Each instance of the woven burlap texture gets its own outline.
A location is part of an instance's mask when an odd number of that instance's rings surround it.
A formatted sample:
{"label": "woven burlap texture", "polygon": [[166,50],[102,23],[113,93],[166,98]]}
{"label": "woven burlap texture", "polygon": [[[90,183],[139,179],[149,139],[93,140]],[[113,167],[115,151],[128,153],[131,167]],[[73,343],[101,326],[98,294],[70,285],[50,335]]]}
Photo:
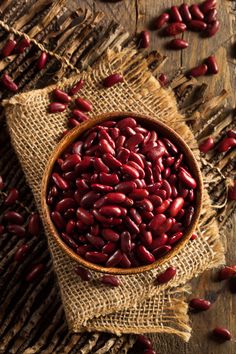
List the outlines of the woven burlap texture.
{"label": "woven burlap texture", "polygon": [[[110,331],[117,334],[126,333],[159,332],[175,333],[185,340],[189,339],[191,329],[188,323],[187,306],[184,300],[184,293],[189,289],[183,285],[192,278],[205,270],[216,266],[224,262],[223,248],[220,241],[217,224],[213,217],[214,213],[210,206],[211,202],[206,191],[204,190],[203,206],[198,231],[200,237],[190,243],[176,256],[170,261],[158,269],[141,274],[120,277],[123,285],[112,289],[99,284],[98,279],[100,274],[93,272],[93,279],[91,283],[81,281],[74,271],[75,263],[68,258],[60,249],[45,227],[46,233],[61,291],[62,298],[69,326],[73,331],[94,330]],[[144,59],[140,60],[135,51],[129,49],[118,52],[108,52],[106,58],[100,61],[95,68],[70,79],[65,80],[56,86],[66,90],[82,77],[86,82],[80,94],[90,100],[94,106],[91,116],[107,112],[118,111],[130,111],[149,114],[171,126],[189,144],[200,164],[199,153],[197,144],[191,131],[185,123],[184,118],[178,112],[174,96],[171,90],[161,89],[158,82],[151,74]],[[48,106],[51,100],[50,94],[55,87],[51,86],[41,90],[37,90],[15,96],[8,101],[4,102],[7,121],[11,138],[29,184],[32,189],[38,208],[41,214],[40,197],[41,181],[45,166],[53,150],[67,126],[68,112],[48,114]],[[154,286],[153,281],[158,273],[171,265],[177,267],[177,275],[167,284],[160,286]],[[104,89],[101,84],[102,79],[114,72],[121,72],[124,77],[124,82],[109,89]]]}

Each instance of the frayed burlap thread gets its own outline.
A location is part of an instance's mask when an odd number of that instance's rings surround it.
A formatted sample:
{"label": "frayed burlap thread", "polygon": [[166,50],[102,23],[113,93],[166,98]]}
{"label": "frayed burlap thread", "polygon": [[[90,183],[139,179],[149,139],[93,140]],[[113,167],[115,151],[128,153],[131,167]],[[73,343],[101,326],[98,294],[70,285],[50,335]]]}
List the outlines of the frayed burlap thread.
{"label": "frayed burlap thread", "polygon": [[[218,226],[214,218],[214,213],[210,206],[210,198],[204,189],[203,206],[198,229],[200,237],[190,243],[176,256],[166,264],[154,270],[141,274],[120,277],[123,285],[112,289],[104,286],[98,282],[99,274],[93,271],[93,281],[89,283],[80,281],[74,272],[75,263],[68,258],[60,249],[45,227],[56,273],[58,277],[63,302],[69,326],[74,331],[109,331],[116,334],[127,333],[159,332],[174,333],[180,336],[185,340],[189,340],[191,328],[188,323],[187,306],[184,300],[184,293],[189,290],[183,285],[205,270],[216,266],[224,262],[224,251],[219,238]],[[85,82],[84,89],[79,93],[91,101],[94,108],[91,116],[107,112],[118,111],[132,111],[151,115],[171,126],[189,145],[200,163],[199,153],[196,141],[191,131],[186,124],[183,117],[178,112],[174,96],[172,91],[161,88],[158,82],[149,72],[146,61],[140,58],[136,51],[128,49],[120,52],[108,51],[106,58],[99,62],[95,68],[70,79],[62,81],[57,87],[67,90],[82,77]],[[48,105],[50,101],[50,94],[55,87],[51,86],[44,89],[21,94],[14,97],[8,101],[4,102],[8,126],[12,141],[24,171],[29,184],[32,189],[38,208],[41,214],[40,197],[41,179],[48,159],[66,127],[69,112],[48,114]],[[167,284],[156,287],[153,282],[157,274],[170,265],[175,266],[177,270],[176,277]],[[121,72],[124,77],[124,82],[109,89],[104,89],[101,84],[102,79],[114,72]]]}

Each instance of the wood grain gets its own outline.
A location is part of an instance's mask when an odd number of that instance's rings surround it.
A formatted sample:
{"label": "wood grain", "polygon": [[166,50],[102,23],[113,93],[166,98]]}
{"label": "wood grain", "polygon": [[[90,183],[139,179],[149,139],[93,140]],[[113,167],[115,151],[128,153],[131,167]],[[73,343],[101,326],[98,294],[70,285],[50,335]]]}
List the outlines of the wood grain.
{"label": "wood grain", "polygon": [[[212,308],[208,311],[204,313],[191,315],[193,331],[192,337],[189,343],[184,343],[180,340],[172,336],[157,336],[156,343],[158,353],[167,354],[177,353],[180,354],[236,354],[236,342],[234,341],[236,337],[236,296],[231,294],[225,282],[219,282],[215,281],[216,271],[205,272],[201,277],[192,281],[193,288],[191,297],[205,297],[209,299],[213,302]],[[219,18],[221,22],[221,29],[214,38],[206,39],[202,39],[198,34],[194,33],[186,32],[182,37],[190,43],[189,49],[177,52],[166,50],[165,45],[168,40],[159,36],[157,32],[152,32],[151,41],[151,49],[158,49],[164,54],[168,56],[168,60],[165,64],[162,70],[170,75],[173,73],[181,66],[187,70],[202,62],[206,57],[212,54],[216,55],[220,70],[218,75],[209,77],[205,77],[200,81],[208,83],[212,93],[217,94],[224,88],[230,93],[229,102],[234,108],[236,101],[236,82],[235,78],[236,68],[236,36],[235,32],[236,26],[235,22],[236,18],[236,1],[218,0],[218,8]],[[81,0],[80,4],[85,7],[89,6],[92,10],[99,9],[105,12],[109,20],[112,18],[120,23],[127,30],[133,35],[148,27],[154,16],[158,16],[163,10],[174,4],[180,4],[183,2],[179,0],[172,1],[168,0],[163,1],[149,0],[126,0],[116,3],[106,3],[99,1],[85,0]],[[235,264],[236,260],[235,250],[236,234],[236,218],[233,219],[233,228],[224,236],[227,253],[227,264]],[[209,338],[209,331],[218,325],[223,326],[231,330],[233,337],[233,341],[222,344],[216,343]],[[194,1],[190,1],[187,3],[194,3]]]}

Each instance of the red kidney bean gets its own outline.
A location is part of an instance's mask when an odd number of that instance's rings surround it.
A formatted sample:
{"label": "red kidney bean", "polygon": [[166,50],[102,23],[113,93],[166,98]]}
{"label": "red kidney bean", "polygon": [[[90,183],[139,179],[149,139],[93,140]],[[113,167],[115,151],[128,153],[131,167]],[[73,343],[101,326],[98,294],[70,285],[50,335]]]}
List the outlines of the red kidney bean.
{"label": "red kidney bean", "polygon": [[105,88],[109,88],[119,83],[122,83],[124,81],[122,76],[120,74],[116,73],[115,73],[113,74],[112,74],[107,77],[103,80],[103,85]]}
{"label": "red kidney bean", "polygon": [[105,216],[112,217],[119,217],[121,215],[121,211],[120,208],[114,205],[110,205],[108,206],[102,206],[99,210],[100,213]]}
{"label": "red kidney bean", "polygon": [[96,210],[93,210],[92,213],[96,219],[104,225],[109,225],[113,222],[113,218],[110,217],[110,218],[104,216]]}
{"label": "red kidney bean", "polygon": [[171,249],[172,247],[169,245],[164,245],[160,246],[154,249],[152,252],[155,257],[155,259],[158,259],[162,257],[168,253]]}
{"label": "red kidney bean", "polygon": [[193,233],[190,239],[192,241],[196,239],[197,237],[198,239],[198,235],[195,233]]}
{"label": "red kidney bean", "polygon": [[102,230],[102,235],[107,241],[116,242],[118,241],[120,237],[118,233],[117,233],[111,229],[107,228],[106,228]]}
{"label": "red kidney bean", "polygon": [[180,22],[184,21],[182,19],[182,17],[179,10],[177,6],[172,6],[170,10],[170,18],[172,22]]}
{"label": "red kidney bean", "polygon": [[117,138],[116,143],[116,147],[119,148],[123,146],[126,140],[126,137],[123,135],[121,135]]}
{"label": "red kidney bean", "polygon": [[143,335],[138,335],[136,343],[142,347],[149,349],[152,349],[152,344],[150,340],[149,340],[147,336]]}
{"label": "red kidney bean", "polygon": [[102,251],[104,253],[109,255],[114,253],[114,252],[117,248],[117,244],[113,242],[110,241],[108,242],[103,246]]}
{"label": "red kidney bean", "polygon": [[236,146],[236,138],[231,138],[227,137],[225,138],[219,143],[218,150],[220,152],[226,152],[230,150],[231,148]]}
{"label": "red kidney bean", "polygon": [[155,147],[157,147],[157,142],[153,141],[149,141],[151,142],[147,142],[146,145],[145,143],[141,151],[144,155],[145,154],[149,151],[153,149]]}
{"label": "red kidney bean", "polygon": [[165,190],[166,192],[166,197],[169,198],[170,198],[170,197],[172,193],[172,189],[170,184],[167,180],[163,180],[162,183],[161,189]]}
{"label": "red kidney bean", "polygon": [[173,198],[176,198],[178,195],[178,191],[176,187],[174,186],[171,187],[172,189],[171,197]]}
{"label": "red kidney bean", "polygon": [[61,189],[63,190],[67,190],[69,187],[69,186],[68,182],[64,179],[57,173],[54,172],[52,175],[52,179],[55,184]]}
{"label": "red kidney bean", "polygon": [[158,78],[159,82],[161,86],[162,87],[166,86],[168,83],[168,78],[166,74],[162,73]]}
{"label": "red kidney bean", "polygon": [[72,118],[74,118],[78,120],[79,122],[83,122],[89,119],[89,117],[83,112],[77,109],[73,109],[72,112]]}
{"label": "red kidney bean", "polygon": [[94,142],[97,136],[97,132],[93,132],[89,134],[86,139],[83,145],[83,148],[87,150]]}
{"label": "red kidney bean", "polygon": [[228,193],[228,199],[231,200],[236,200],[236,180],[234,180],[233,184],[229,186]]}
{"label": "red kidney bean", "polygon": [[100,278],[100,282],[111,287],[116,287],[120,285],[121,285],[121,283],[118,277],[110,275],[104,275]]}
{"label": "red kidney bean", "polygon": [[182,39],[174,39],[169,42],[169,47],[172,49],[178,50],[180,49],[184,49],[188,47],[189,46],[188,42]]}
{"label": "red kidney bean", "polygon": [[183,20],[185,23],[190,21],[192,18],[189,8],[189,6],[187,4],[183,3],[179,8],[179,10]]}
{"label": "red kidney bean", "polygon": [[153,242],[152,233],[149,231],[145,230],[143,231],[142,232],[140,238],[141,238],[141,242],[145,247],[149,247],[152,243]]}
{"label": "red kidney bean", "polygon": [[85,209],[81,207],[79,207],[76,212],[77,218],[83,222],[84,224],[88,225],[92,225],[94,222],[94,218],[92,214],[88,211]]}
{"label": "red kidney bean", "polygon": [[119,206],[119,208],[121,211],[121,217],[125,217],[127,214],[127,209],[123,207]]}
{"label": "red kidney bean", "polygon": [[184,32],[185,30],[186,32],[187,27],[184,23],[180,22],[176,22],[169,24],[165,29],[165,34],[168,36],[174,36]]}
{"label": "red kidney bean", "polygon": [[140,133],[146,136],[148,132],[147,129],[146,129],[142,127],[135,127],[134,129],[136,133]]}
{"label": "red kidney bean", "polygon": [[93,207],[95,202],[100,199],[101,194],[99,193],[93,192],[95,191],[91,191],[83,195],[83,196],[80,201],[80,206],[84,208],[89,208]]}
{"label": "red kidney bean", "polygon": [[144,211],[151,212],[153,211],[153,205],[151,201],[149,199],[145,198],[139,201],[135,201],[135,205],[139,208]]}
{"label": "red kidney bean", "polygon": [[126,182],[121,182],[115,186],[115,190],[118,192],[122,193],[123,194],[127,194],[132,192],[136,187],[136,186],[135,182],[131,181],[124,181]]}
{"label": "red kidney bean", "polygon": [[150,195],[148,199],[151,201],[154,207],[159,207],[163,202],[162,198],[156,195]]}
{"label": "red kidney bean", "polygon": [[4,73],[2,76],[1,81],[4,87],[8,90],[12,92],[16,92],[18,91],[18,87],[14,82],[12,78],[7,74]]}
{"label": "red kidney bean", "polygon": [[69,95],[72,96],[78,93],[79,90],[83,87],[84,83],[84,82],[82,79],[78,81],[69,91]]}
{"label": "red kidney bean", "polygon": [[110,128],[110,134],[112,139],[115,140],[120,136],[120,130],[118,128],[114,127],[115,128]]}
{"label": "red kidney bean", "polygon": [[180,173],[179,171],[178,176],[181,182],[182,182],[189,187],[195,189],[197,186],[196,180],[183,168],[181,168]]}
{"label": "red kidney bean", "polygon": [[128,216],[126,216],[125,219],[124,219],[127,226],[130,231],[131,232],[135,233],[139,233],[139,228],[137,224]]}
{"label": "red kidney bean", "polygon": [[204,299],[199,298],[195,298],[191,300],[189,304],[191,308],[192,308],[198,311],[204,311],[208,310],[211,306],[211,302]]}
{"label": "red kidney bean", "polygon": [[98,236],[100,229],[98,224],[95,224],[91,226],[90,229],[90,233],[95,236]]}
{"label": "red kidney bean", "polygon": [[41,263],[34,265],[28,273],[25,278],[26,281],[30,283],[36,281],[42,274],[45,268],[45,265]]}
{"label": "red kidney bean", "polygon": [[135,128],[137,125],[137,123],[135,119],[131,117],[126,117],[128,118],[124,118],[120,120],[116,123],[117,128],[119,129],[123,129],[127,127],[127,126],[131,128]]}
{"label": "red kidney bean", "polygon": [[230,138],[236,138],[236,131],[234,130],[228,130],[227,132],[227,136]]}
{"label": "red kidney bean", "polygon": [[113,187],[108,185],[98,184],[99,183],[95,183],[91,185],[91,188],[96,191],[99,192],[109,192],[113,191]]}
{"label": "red kidney bean", "polygon": [[217,20],[213,22],[208,24],[206,30],[204,31],[204,35],[207,37],[211,37],[215,35],[218,31],[220,26],[220,22]]}
{"label": "red kidney bean", "polygon": [[59,230],[60,230],[64,229],[66,225],[65,226],[65,222],[62,216],[59,212],[55,211],[54,210],[51,214],[51,217],[54,223]]}
{"label": "red kidney bean", "polygon": [[29,219],[28,226],[28,231],[31,235],[35,236],[38,236],[40,232],[40,218],[38,213],[32,213]]}
{"label": "red kidney bean", "polygon": [[161,146],[156,146],[158,147],[154,147],[152,150],[148,151],[147,156],[149,160],[154,161],[158,159],[164,155],[166,154],[166,150],[165,148]]}
{"label": "red kidney bean", "polygon": [[[76,177],[76,175],[75,171],[68,171],[70,172],[66,172],[62,174],[62,177],[66,180],[70,182],[73,182]],[[55,185],[54,187],[56,187]]]}
{"label": "red kidney bean", "polygon": [[93,251],[89,251],[85,253],[85,257],[86,259],[87,260],[92,263],[100,264],[105,263],[108,259],[108,255],[101,252]]}
{"label": "red kidney bean", "polygon": [[5,199],[4,204],[7,206],[11,206],[18,200],[19,194],[18,190],[15,188],[14,188],[10,190],[7,195]]}
{"label": "red kidney bean", "polygon": [[145,30],[141,32],[140,35],[140,40],[139,44],[141,48],[148,48],[150,45],[150,32],[146,30]]}
{"label": "red kidney bean", "polygon": [[132,128],[127,126],[128,127],[126,127],[122,129],[122,132],[128,140],[129,137],[135,136],[136,135],[136,131]]}
{"label": "red kidney bean", "polygon": [[88,242],[94,246],[95,247],[99,249],[103,247],[105,243],[103,239],[97,236],[92,235],[89,233],[88,232],[85,236]]}
{"label": "red kidney bean", "polygon": [[108,128],[113,127],[117,124],[117,123],[118,122],[110,120],[108,121],[103,122],[103,127],[110,127]]}
{"label": "red kidney bean", "polygon": [[119,266],[123,268],[130,268],[131,266],[131,262],[126,254],[123,254],[122,257],[121,262],[120,260]]}
{"label": "red kidney bean", "polygon": [[74,232],[76,225],[75,221],[73,220],[69,220],[66,226],[66,233],[70,235]]}
{"label": "red kidney bean", "polygon": [[21,225],[24,223],[24,219],[22,215],[20,213],[13,211],[6,211],[3,215],[4,220],[6,220],[8,222],[16,224]]}
{"label": "red kidney bean", "polygon": [[125,164],[123,165],[122,165],[121,169],[124,174],[131,178],[136,179],[140,177],[140,175],[138,171],[133,167],[129,165]]}
{"label": "red kidney bean", "polygon": [[122,257],[122,253],[119,249],[113,253],[106,262],[106,266],[109,267],[113,267],[117,265],[121,261]]}
{"label": "red kidney bean", "polygon": [[[129,161],[128,160],[127,165],[132,167],[139,172],[139,178],[145,182],[143,179],[144,177],[145,179],[145,172],[140,166],[140,165],[133,161]],[[136,178],[135,183],[137,180]]]}
{"label": "red kidney bean", "polygon": [[146,189],[142,189],[138,188],[134,190],[129,194],[129,197],[134,200],[141,200],[147,197],[148,197],[149,193]]}
{"label": "red kidney bean", "polygon": [[103,139],[101,139],[99,143],[99,148],[102,154],[108,154],[108,153],[112,155],[116,154],[115,153],[115,151],[112,147],[107,140]]}
{"label": "red kidney bean", "polygon": [[71,101],[71,97],[65,92],[59,89],[54,89],[53,94],[54,97],[57,102],[59,102],[67,104]]}
{"label": "red kidney bean", "polygon": [[128,160],[130,155],[130,151],[127,149],[122,147],[120,148],[119,149],[117,154],[117,158],[120,162],[124,163],[127,163]]}
{"label": "red kidney bean", "polygon": [[23,38],[23,40],[22,38],[15,49],[15,52],[21,54],[23,53],[26,48],[30,46],[30,40],[26,38]]}
{"label": "red kidney bean", "polygon": [[92,275],[90,271],[83,267],[79,266],[78,265],[75,269],[75,273],[80,276],[81,280],[84,281],[90,281],[92,279]]}
{"label": "red kidney bean", "polygon": [[208,13],[208,11],[216,8],[217,2],[216,0],[208,0],[204,1],[201,5],[200,4],[201,10],[204,14]]}
{"label": "red kidney bean", "polygon": [[14,261],[20,262],[24,261],[24,260],[29,253],[30,249],[28,245],[27,244],[23,244],[19,246],[16,251],[14,255]]}
{"label": "red kidney bean", "polygon": [[163,201],[162,205],[156,208],[155,211],[157,213],[164,213],[169,207],[171,203],[171,199],[167,199]]}
{"label": "red kidney bean", "polygon": [[99,175],[100,181],[102,184],[109,185],[113,186],[118,184],[119,182],[119,178],[117,174],[108,174],[104,172],[101,172]]}
{"label": "red kidney bean", "polygon": [[169,20],[170,17],[168,13],[164,13],[162,14],[158,17],[155,20],[153,26],[154,24],[154,29],[158,30],[159,29],[163,27]]}
{"label": "red kidney bean", "polygon": [[166,216],[165,215],[160,213],[160,214],[155,215],[153,219],[151,221],[148,226],[149,226],[150,229],[154,231],[159,228],[159,226],[163,224],[166,220]]}
{"label": "red kidney bean", "polygon": [[178,198],[174,199],[170,205],[170,206],[168,210],[170,216],[175,217],[179,212],[182,208],[184,204],[184,198],[180,197],[176,197]]}
{"label": "red kidney bean", "polygon": [[157,248],[166,244],[168,240],[168,236],[165,234],[163,234],[157,237],[158,238],[153,239],[152,243],[149,248],[152,250],[156,249]]}
{"label": "red kidney bean", "polygon": [[147,222],[151,220],[154,216],[154,215],[153,213],[149,211],[141,210],[140,213],[141,216],[144,221]]}
{"label": "red kidney bean", "polygon": [[188,29],[192,30],[193,31],[200,32],[206,30],[207,26],[207,25],[204,21],[200,20],[192,20],[188,22]]}
{"label": "red kidney bean", "polygon": [[37,69],[40,70],[44,69],[45,65],[46,66],[48,59],[48,54],[45,52],[41,52],[41,53],[38,59],[37,64]]}
{"label": "red kidney bean", "polygon": [[236,266],[224,266],[226,267],[221,268],[218,274],[218,279],[221,280],[225,280],[231,278],[236,275]]}
{"label": "red kidney bean", "polygon": [[141,158],[140,154],[138,154],[133,151],[131,151],[130,154],[129,160],[132,161],[133,161],[137,164],[143,169],[144,169],[144,163],[142,157]]}
{"label": "red kidney bean", "polygon": [[120,237],[121,247],[122,252],[127,253],[129,253],[131,250],[131,236],[129,232],[127,231],[123,231],[125,232],[122,232]]}
{"label": "red kidney bean", "polygon": [[193,206],[191,206],[186,210],[185,217],[185,225],[188,226],[190,225],[193,217],[194,213],[195,210]]}
{"label": "red kidney bean", "polygon": [[91,111],[93,108],[91,102],[90,102],[87,100],[81,97],[77,98],[76,97],[75,102],[76,104],[80,110],[87,112]]}
{"label": "red kidney bean", "polygon": [[49,104],[49,113],[56,113],[65,111],[65,110],[67,107],[67,105],[60,102],[53,102]]}
{"label": "red kidney bean", "polygon": [[80,155],[82,151],[83,143],[82,141],[78,141],[74,143],[72,147],[72,153],[74,154],[78,154]]}
{"label": "red kidney bean", "polygon": [[[156,236],[160,236],[165,233],[169,231],[171,228],[175,219],[171,218],[168,218],[163,224],[159,225],[159,227],[157,229],[153,230],[154,235]],[[159,215],[161,215],[160,213]]]}
{"label": "red kidney bean", "polygon": [[131,208],[129,211],[131,217],[137,225],[141,224],[142,220],[142,218],[138,211],[134,208]]}
{"label": "red kidney bean", "polygon": [[86,245],[80,246],[76,249],[76,253],[81,256],[85,256],[86,252],[88,252],[92,251],[92,249],[91,245],[90,245],[84,244]]}
{"label": "red kidney bean", "polygon": [[163,160],[163,164],[168,167],[172,166],[173,165],[175,161],[175,157],[171,156],[173,157],[167,157],[167,158]]}
{"label": "red kidney bean", "polygon": [[107,193],[107,195],[105,197],[105,203],[108,204],[119,204],[124,202],[126,198],[125,194],[123,193],[118,192],[115,192],[111,193]]}
{"label": "red kidney bean", "polygon": [[213,335],[218,339],[223,340],[221,341],[226,341],[231,340],[231,335],[230,331],[225,328],[221,327],[216,327],[213,331]]}
{"label": "red kidney bean", "polygon": [[168,244],[172,245],[176,243],[177,242],[182,238],[183,234],[182,232],[178,232],[174,234],[169,237]]}
{"label": "red kidney bean", "polygon": [[63,232],[62,231],[61,236],[62,240],[70,247],[75,251],[77,251],[78,246],[76,242],[67,234]]}
{"label": "red kidney bean", "polygon": [[13,51],[16,46],[17,42],[16,41],[12,39],[8,39],[7,42],[6,42],[1,50],[1,57],[3,57],[4,58],[9,56]]}
{"label": "red kidney bean", "polygon": [[177,222],[173,224],[169,232],[172,233],[170,234],[176,233],[180,231],[183,231],[183,227],[182,223],[178,222]]}
{"label": "red kidney bean", "polygon": [[137,247],[137,254],[139,259],[143,262],[150,264],[154,262],[155,260],[155,258],[152,253],[149,252],[145,246],[141,245],[140,245],[138,246]]}
{"label": "red kidney bean", "polygon": [[144,138],[144,136],[140,133],[135,133],[135,135],[133,135],[126,140],[125,145],[129,150],[133,151],[137,145],[138,145],[143,142]]}
{"label": "red kidney bean", "polygon": [[212,9],[210,10],[206,13],[205,18],[204,17],[206,23],[211,23],[216,21],[217,19],[217,13],[218,13],[216,9]]}
{"label": "red kidney bean", "polygon": [[200,144],[199,146],[199,150],[203,153],[206,153],[212,149],[213,149],[215,142],[214,144],[214,139],[212,137],[208,137],[208,138],[203,140]]}
{"label": "red kidney bean", "polygon": [[187,200],[191,202],[193,202],[195,198],[195,194],[193,190],[194,189],[190,189],[188,193]]}
{"label": "red kidney bean", "polygon": [[75,209],[71,208],[69,208],[64,214],[64,216],[68,219],[73,218],[75,215]]}
{"label": "red kidney bean", "polygon": [[197,77],[202,76],[206,74],[208,69],[206,64],[202,64],[200,65],[196,67],[195,67],[188,72],[188,75],[193,77]]}
{"label": "red kidney bean", "polygon": [[90,189],[88,184],[85,179],[81,179],[77,178],[76,181],[76,186],[80,192],[85,193],[89,191],[89,189]]}
{"label": "red kidney bean", "polygon": [[55,211],[57,211],[61,213],[67,210],[67,209],[76,207],[76,203],[74,199],[69,197],[68,198],[64,198],[62,199],[56,204]]}
{"label": "red kidney bean", "polygon": [[81,157],[77,154],[73,154],[69,156],[68,156],[61,165],[61,169],[64,171],[66,171],[70,170],[77,164],[81,162]]}
{"label": "red kidney bean", "polygon": [[202,20],[204,19],[204,15],[197,4],[194,4],[190,6],[190,12],[193,18],[198,20]]}
{"label": "red kidney bean", "polygon": [[172,267],[167,268],[164,272],[158,275],[155,281],[156,286],[157,285],[162,284],[164,284],[170,281],[176,274],[176,268],[171,266]]}
{"label": "red kidney bean", "polygon": [[105,173],[109,173],[110,170],[108,166],[106,166],[104,162],[103,162],[101,158],[95,157],[94,162],[94,167],[96,170],[96,171]]}
{"label": "red kidney bean", "polygon": [[163,201],[164,200],[167,198],[167,194],[166,190],[158,190],[155,192],[156,196],[160,197]]}
{"label": "red kidney bean", "polygon": [[122,163],[117,159],[109,153],[102,155],[102,158],[105,163],[109,168],[114,169],[120,168],[122,165]]}
{"label": "red kidney bean", "polygon": [[213,74],[217,74],[219,71],[218,65],[216,60],[215,56],[209,56],[205,61],[206,64],[208,68],[208,72],[206,73]]}

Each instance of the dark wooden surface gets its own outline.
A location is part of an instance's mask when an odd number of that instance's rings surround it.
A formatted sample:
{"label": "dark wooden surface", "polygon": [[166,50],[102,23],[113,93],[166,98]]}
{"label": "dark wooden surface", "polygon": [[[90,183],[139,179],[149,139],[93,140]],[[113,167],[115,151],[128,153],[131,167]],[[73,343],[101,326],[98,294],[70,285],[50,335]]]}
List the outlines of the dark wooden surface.
{"label": "dark wooden surface", "polygon": [[[216,271],[205,272],[205,273],[197,279],[191,282],[193,287],[191,297],[203,297],[207,298],[213,302],[212,308],[208,311],[204,313],[191,315],[192,327],[192,336],[189,343],[185,343],[173,336],[167,336],[159,337],[157,348],[159,353],[166,354],[236,354],[236,345],[235,341],[236,337],[236,295],[231,294],[225,282],[217,282],[215,279]],[[203,39],[198,34],[188,32],[183,35],[183,38],[189,41],[190,47],[183,51],[170,51],[165,48],[168,39],[160,37],[157,32],[152,32],[151,37],[151,49],[157,49],[168,56],[168,60],[163,67],[163,72],[172,73],[181,66],[188,69],[202,62],[207,56],[215,54],[217,58],[220,70],[219,74],[213,77],[204,77],[203,81],[209,83],[211,93],[219,93],[223,87],[230,93],[229,102],[235,108],[236,94],[236,78],[235,74],[236,54],[236,22],[236,1],[218,0],[218,14],[221,24],[221,29],[216,36],[210,39]],[[179,0],[172,1],[168,0],[163,1],[149,0],[125,0],[117,3],[88,0],[81,0],[80,3],[84,8],[89,7],[93,10],[98,9],[105,12],[108,19],[112,18],[124,26],[124,28],[134,35],[143,29],[148,27],[153,17],[158,15],[165,9],[175,4],[180,4],[183,2]],[[234,264],[236,261],[235,249],[236,233],[236,220],[234,217],[233,226],[226,234],[222,235],[225,241],[225,246],[227,250],[226,258],[228,264]],[[209,331],[216,326],[222,326],[228,328],[232,333],[233,339],[231,342],[220,344],[213,341],[209,336]]]}

